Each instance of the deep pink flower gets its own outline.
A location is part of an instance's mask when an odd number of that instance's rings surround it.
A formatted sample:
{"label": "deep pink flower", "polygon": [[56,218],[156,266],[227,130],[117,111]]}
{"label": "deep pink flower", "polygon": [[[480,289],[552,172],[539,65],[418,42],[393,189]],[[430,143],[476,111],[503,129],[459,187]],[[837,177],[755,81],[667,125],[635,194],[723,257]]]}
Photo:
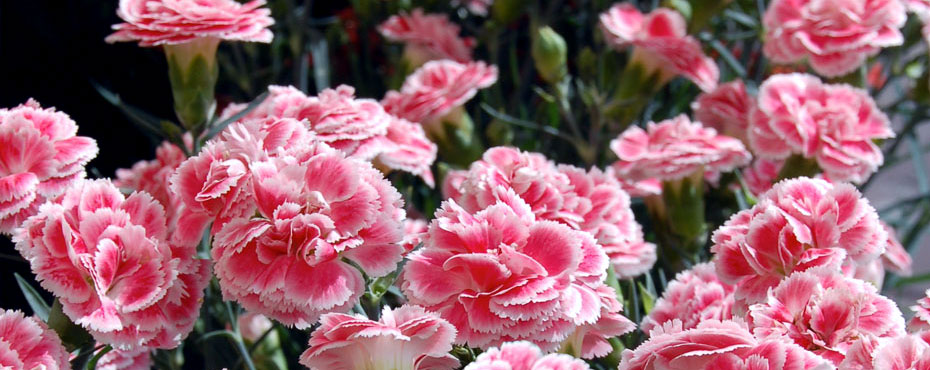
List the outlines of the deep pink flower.
{"label": "deep pink flower", "polygon": [[199,313],[203,290],[209,280],[209,261],[195,259],[196,244],[183,245],[170,242],[164,208],[147,193],[139,191],[125,198],[114,185],[105,180],[85,180],[70,187],[57,202],[43,204],[38,214],[28,219],[14,237],[17,249],[29,261],[41,285],[58,297],[64,312],[72,321],[84,327],[100,342],[127,349],[139,346],[173,349],[189,333]]}
{"label": "deep pink flower", "polygon": [[488,8],[492,6],[495,0],[452,0],[451,3],[453,5],[464,5],[471,13],[482,16],[487,16],[488,12]]}
{"label": "deep pink flower", "polygon": [[266,0],[254,0],[242,5],[234,0],[121,0],[117,15],[126,22],[112,26],[115,32],[107,37],[106,41],[110,43],[122,41],[138,41],[141,47],[181,44],[200,38],[212,38],[226,40],[259,42],[270,43],[274,34],[267,28],[275,23],[268,9],[260,8]]}
{"label": "deep pink flower", "polygon": [[658,8],[647,14],[643,14],[632,4],[626,2],[616,4],[608,10],[600,15],[600,27],[610,47],[619,50],[624,50],[630,46],[634,46],[634,59],[638,59],[649,67],[662,71],[662,78],[666,80],[678,75],[686,77],[704,91],[712,91],[717,85],[719,78],[719,69],[713,60],[705,55],[698,41],[687,34],[686,22],[683,16],[679,13],[667,8]]}
{"label": "deep pink flower", "polygon": [[886,338],[864,337],[857,341],[850,349],[846,358],[839,367],[842,370],[911,370],[930,369],[930,344],[917,335],[910,335],[893,338]]}
{"label": "deep pink flower", "polygon": [[747,131],[750,113],[754,104],[753,100],[749,95],[742,80],[737,80],[719,86],[712,91],[700,94],[692,105],[695,120],[701,122],[704,126],[713,128],[725,135],[737,138],[745,142],[747,141]]}
{"label": "deep pink flower", "polygon": [[435,314],[427,311],[419,306],[404,306],[393,310],[389,307],[384,307],[379,321],[373,321],[363,316],[332,313],[324,315],[321,319],[321,326],[314,331],[309,342],[309,348],[301,355],[300,363],[312,370],[342,370],[367,369],[451,370],[459,366],[458,361],[448,353],[452,348],[452,343],[456,335],[456,330],[452,325]]}
{"label": "deep pink flower", "polygon": [[715,172],[726,172],[748,163],[752,157],[742,143],[737,139],[719,134],[713,128],[705,128],[699,123],[690,121],[687,116],[682,115],[658,123],[650,122],[646,130],[635,126],[631,127],[609,144],[619,159],[613,166],[618,174],[638,181],[654,178],[664,181],[681,179],[698,171]]}
{"label": "deep pink flower", "polygon": [[36,213],[42,203],[61,194],[70,186],[85,176],[84,165],[97,155],[98,149],[95,141],[90,138],[76,135],[78,126],[68,115],[51,108],[43,109],[38,102],[31,99],[24,104],[11,109],[0,109],[0,233],[10,233],[28,217]]}
{"label": "deep pink flower", "polygon": [[498,77],[497,67],[488,65],[483,62],[474,62],[460,63],[450,60],[427,62],[407,78],[399,91],[389,91],[381,102],[389,113],[401,118],[424,125],[427,132],[439,129],[437,120],[461,106],[475,96],[478,90],[488,87],[495,83]]}
{"label": "deep pink flower", "polygon": [[774,159],[783,159],[793,154],[815,159],[822,170],[834,181],[864,182],[883,162],[882,153],[873,140],[894,137],[888,117],[877,107],[873,99],[863,90],[846,85],[824,84],[814,76],[802,74],[783,74],[770,77],[760,87],[758,105],[751,115],[749,139],[753,152],[762,157]]}
{"label": "deep pink flower", "polygon": [[661,298],[656,301],[652,310],[643,321],[640,327],[643,332],[648,333],[653,329],[659,327],[672,320],[676,319],[681,321],[683,330],[687,330],[698,326],[701,322],[709,320],[728,320],[732,318],[731,310],[734,303],[733,293],[734,287],[718,279],[713,263],[701,263],[688,270],[681,272],[667,286]]}
{"label": "deep pink flower", "polygon": [[629,197],[615,179],[597,169],[587,171],[568,165],[555,165],[541,154],[526,152],[507,147],[495,147],[486,151],[481,160],[474,162],[467,172],[454,173],[447,177],[447,195],[469,212],[477,212],[509,196],[513,192],[529,205],[537,219],[556,221],[591,234],[608,255],[619,277],[633,277],[648,271],[656,261],[656,245],[644,241],[641,226],[635,221],[630,205]]}
{"label": "deep pink flower", "polygon": [[138,349],[128,350],[113,349],[103,355],[96,364],[96,369],[101,370],[147,370],[153,368],[153,363],[151,357],[151,349],[143,347]]}
{"label": "deep pink flower", "polygon": [[521,341],[504,343],[498,348],[491,348],[480,355],[472,362],[464,370],[589,370],[590,368],[585,362],[564,354],[545,354],[536,346],[530,342]]}
{"label": "deep pink flower", "polygon": [[836,77],[844,75],[860,67],[868,57],[876,55],[882,48],[901,45],[904,39],[899,30],[906,21],[905,7],[900,0],[860,0],[856,1],[800,0],[776,0],[771,2],[763,18],[766,30],[764,52],[767,57],[778,63],[796,63],[805,59],[817,73],[827,77]]}
{"label": "deep pink flower", "polygon": [[854,342],[861,337],[868,336],[893,338],[905,334],[903,315],[894,302],[879,294],[874,286],[862,280],[848,278],[827,267],[823,266],[792,274],[769,292],[767,299],[760,303],[750,306],[747,318],[754,335],[763,338],[787,338],[799,345],[839,365]]}
{"label": "deep pink flower", "polygon": [[400,243],[403,237],[402,221],[404,217],[400,195],[382,175],[368,163],[346,157],[341,153],[319,142],[307,142],[291,151],[249,164],[249,202],[258,206],[254,212],[233,217],[216,233],[212,253],[215,263],[215,271],[225,298],[237,300],[245,309],[268,316],[285,324],[304,328],[310,326],[324,313],[346,311],[365,289],[361,272],[342,259],[351,260],[372,277],[380,277],[394,271],[404,250]]}
{"label": "deep pink flower", "polygon": [[925,292],[925,296],[917,301],[916,304],[911,306],[910,308],[914,313],[914,315],[908,324],[908,329],[914,332],[921,331],[926,331],[930,332],[930,288]]}
{"label": "deep pink flower", "polygon": [[750,304],[762,300],[768,289],[793,272],[826,265],[833,267],[838,271],[841,264],[864,264],[878,258],[885,249],[887,234],[881,226],[875,211],[853,186],[848,184],[833,185],[823,180],[800,178],[780,182],[759,198],[758,203],[750,209],[737,213],[712,235],[716,267],[722,281],[737,285],[736,299]]}
{"label": "deep pink flower", "polygon": [[44,323],[34,317],[25,317],[21,311],[3,310],[0,313],[0,368],[7,369],[44,369],[49,370],[70,369],[69,354],[56,333],[48,328]]}
{"label": "deep pink flower", "polygon": [[457,62],[464,63],[471,61],[475,40],[471,38],[463,38],[459,36],[460,30],[459,26],[450,21],[445,14],[424,14],[422,9],[418,8],[409,13],[403,13],[392,16],[378,26],[378,31],[390,41],[406,43],[407,47],[406,54],[421,64],[433,60],[451,59]]}
{"label": "deep pink flower", "polygon": [[515,340],[529,340],[546,350],[554,350],[577,326],[595,323],[601,314],[602,304],[598,291],[603,284],[609,260],[590,235],[555,222],[536,219],[529,206],[513,193],[506,199],[476,213],[470,213],[451,200],[445,203],[432,222],[423,247],[410,255],[401,277],[401,286],[410,302],[436,312],[460,331],[455,343],[484,348]]}
{"label": "deep pink flower", "polygon": [[835,368],[828,361],[795,344],[777,339],[755,339],[743,322],[709,320],[703,321],[694,328],[683,330],[681,322],[677,318],[651,330],[650,339],[633,350],[624,350],[619,370],[755,370],[759,369],[778,370],[827,370]]}

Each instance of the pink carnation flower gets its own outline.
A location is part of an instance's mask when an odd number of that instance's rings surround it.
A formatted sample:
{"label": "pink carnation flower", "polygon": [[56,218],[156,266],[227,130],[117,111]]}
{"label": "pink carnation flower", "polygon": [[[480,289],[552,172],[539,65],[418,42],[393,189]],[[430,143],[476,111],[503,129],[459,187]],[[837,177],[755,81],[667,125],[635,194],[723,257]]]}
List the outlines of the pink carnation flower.
{"label": "pink carnation flower", "polygon": [[404,237],[402,243],[406,252],[409,252],[415,249],[421,243],[423,238],[428,230],[428,224],[425,220],[419,219],[408,218],[403,221],[404,233]]}
{"label": "pink carnation flower", "polygon": [[[148,161],[139,161],[129,169],[118,169],[113,184],[125,191],[143,191],[149,194],[164,207],[168,221],[169,229],[174,231],[177,227],[178,218],[182,212],[183,203],[176,193],[170,189],[170,179],[174,172],[187,158],[183,150],[175,144],[165,141],[156,150],[156,159]],[[192,148],[192,136],[188,134],[183,137],[188,148]]]}
{"label": "pink carnation flower", "polygon": [[750,192],[756,196],[760,196],[771,189],[777,178],[784,164],[784,160],[775,160],[763,158],[755,158],[751,165],[742,170],[744,180]]}
{"label": "pink carnation flower", "polygon": [[625,2],[616,4],[600,15],[600,27],[609,46],[618,50],[624,50],[630,46],[634,46],[634,59],[638,59],[649,67],[660,70],[663,79],[667,80],[679,75],[686,77],[703,90],[708,92],[714,90],[719,80],[719,69],[713,60],[705,55],[698,41],[687,34],[686,22],[683,16],[679,13],[667,8],[658,8],[647,14],[643,14],[632,4]]}
{"label": "pink carnation flower", "polygon": [[742,80],[737,80],[719,86],[712,91],[700,94],[692,105],[695,120],[701,122],[704,126],[713,128],[725,135],[737,138],[744,142],[747,142],[747,130],[749,122],[750,111],[754,105],[753,99],[750,97]]}
{"label": "pink carnation flower", "polygon": [[199,313],[204,288],[209,280],[209,261],[195,259],[196,244],[182,245],[169,242],[165,209],[147,193],[140,192],[124,197],[115,186],[105,180],[85,180],[69,188],[58,202],[43,204],[38,214],[28,219],[14,237],[17,249],[28,260],[41,285],[58,297],[64,312],[72,321],[88,330],[97,341],[125,349],[141,346],[160,348],[175,348],[190,331]]}
{"label": "pink carnation flower", "polygon": [[153,363],[151,357],[151,350],[147,348],[143,347],[138,349],[128,350],[113,349],[103,355],[96,364],[96,370],[147,370],[153,368]]}
{"label": "pink carnation flower", "polygon": [[855,341],[862,337],[869,336],[890,338],[905,335],[903,315],[893,301],[879,294],[874,286],[861,280],[847,278],[825,266],[791,274],[771,291],[765,301],[750,306],[747,318],[754,335],[764,338],[787,338],[799,345],[839,365]]}
{"label": "pink carnation flower", "polygon": [[868,57],[875,55],[884,47],[901,45],[904,39],[899,30],[906,21],[905,7],[900,0],[869,0],[847,1],[803,0],[776,0],[771,2],[763,18],[766,30],[764,52],[767,57],[778,63],[795,63],[805,59],[817,73],[827,77],[836,77],[844,75],[860,67]]}
{"label": "pink carnation flower", "polygon": [[556,221],[576,229],[589,232],[608,255],[619,277],[633,277],[648,271],[656,261],[656,245],[644,241],[641,226],[635,221],[630,205],[629,197],[614,178],[596,169],[589,171],[566,165],[555,165],[541,154],[525,152],[510,147],[495,147],[486,151],[482,159],[473,163],[467,172],[454,173],[447,178],[447,196],[453,199],[469,212],[477,212],[509,196],[513,192],[529,205],[537,219]]}
{"label": "pink carnation flower", "polygon": [[705,128],[699,123],[690,121],[687,116],[682,115],[658,123],[650,122],[646,130],[635,126],[631,127],[609,144],[619,159],[613,166],[618,174],[636,180],[643,180],[657,178],[663,181],[681,179],[699,171],[714,172],[726,172],[749,163],[751,156],[742,143],[738,139],[718,134],[713,128]]}
{"label": "pink carnation flower", "polygon": [[268,330],[272,329],[274,324],[264,315],[252,312],[247,312],[238,316],[238,324],[243,339],[253,343],[264,335]]}
{"label": "pink carnation flower", "polygon": [[487,16],[488,10],[493,4],[495,0],[452,0],[451,3],[453,6],[464,5],[471,13],[482,16]]}
{"label": "pink carnation flower", "polygon": [[841,264],[865,264],[879,257],[885,249],[887,235],[879,223],[876,212],[854,187],[848,184],[831,185],[825,181],[805,178],[781,181],[760,198],[756,205],[735,215],[716,231],[712,237],[716,268],[722,281],[738,285],[735,294],[738,301],[754,303],[764,298],[767,290],[792,272],[825,265],[833,267],[838,271]]}
{"label": "pink carnation flower", "polygon": [[907,251],[900,242],[897,237],[895,230],[888,224],[881,222],[882,226],[888,234],[888,238],[885,252],[881,255],[882,266],[887,270],[901,276],[910,276],[912,273],[912,266],[913,262],[911,257]]}
{"label": "pink carnation flower", "polygon": [[640,328],[643,332],[647,333],[673,320],[680,320],[684,330],[695,328],[699,323],[709,320],[728,320],[732,318],[731,310],[734,303],[733,293],[735,287],[719,280],[712,263],[701,263],[688,270],[681,272],[668,284],[664,293],[655,303],[653,309],[642,322]]}
{"label": "pink carnation flower", "polygon": [[259,7],[265,4],[265,0],[253,0],[243,5],[233,0],[121,0],[117,15],[126,22],[112,26],[115,32],[106,38],[106,42],[137,41],[143,47],[180,44],[189,42],[199,38],[210,38],[226,40],[260,42],[269,43],[274,35],[267,28],[275,22],[270,16],[270,10]]}
{"label": "pink carnation flower", "polygon": [[910,308],[914,313],[914,315],[908,324],[908,329],[913,332],[924,331],[930,332],[930,288],[925,292],[925,296],[917,301],[916,304],[911,306]]}
{"label": "pink carnation flower", "polygon": [[846,359],[838,366],[842,370],[909,370],[930,369],[930,343],[916,334],[894,338],[885,338],[865,337],[857,341],[850,349]]}
{"label": "pink carnation flower", "polygon": [[437,120],[461,106],[475,96],[478,90],[491,86],[498,80],[498,69],[494,66],[489,66],[483,62],[475,62],[459,63],[451,60],[429,61],[407,78],[399,91],[389,91],[381,102],[389,113],[412,122],[423,124],[429,133],[439,128]]}
{"label": "pink carnation flower", "polygon": [[757,369],[780,370],[829,370],[834,368],[828,361],[793,343],[775,339],[755,339],[743,322],[709,320],[701,322],[694,328],[683,330],[681,322],[676,319],[652,330],[650,339],[633,350],[628,349],[623,351],[619,370],[711,370],[724,369],[753,370]]}
{"label": "pink carnation flower", "polygon": [[531,343],[523,341],[503,343],[499,348],[491,348],[480,355],[463,370],[582,370],[589,370],[590,368],[585,362],[564,354],[544,354],[538,347]]}
{"label": "pink carnation flower", "polygon": [[450,21],[445,14],[424,14],[422,9],[416,8],[410,14],[404,13],[392,16],[378,26],[378,31],[390,41],[406,43],[407,47],[406,54],[420,64],[433,60],[447,59],[462,63],[471,61],[475,40],[471,38],[460,38],[460,27]]}
{"label": "pink carnation flower", "polygon": [[242,214],[232,218],[216,233],[212,252],[216,273],[225,298],[238,301],[245,309],[268,316],[285,324],[305,328],[311,326],[323,313],[347,311],[366,288],[361,272],[342,259],[351,260],[372,277],[380,277],[394,271],[404,251],[400,243],[403,237],[402,221],[404,217],[400,195],[382,175],[367,163],[351,159],[321,143],[304,143],[291,151],[249,164],[250,189],[246,191],[248,202],[257,206],[256,213]]}
{"label": "pink carnation flower", "polygon": [[0,368],[7,369],[44,369],[49,370],[70,369],[69,354],[56,333],[48,328],[43,322],[32,317],[25,317],[21,311],[3,310],[0,313]]}
{"label": "pink carnation flower", "polygon": [[428,139],[421,125],[399,118],[393,117],[387,129],[386,135],[380,144],[381,152],[374,160],[379,167],[400,170],[420,177],[429,187],[434,187],[436,183],[430,168],[437,158],[438,146]]}
{"label": "pink carnation flower", "polygon": [[31,98],[27,103],[11,109],[0,109],[0,233],[11,233],[28,217],[36,213],[42,203],[59,195],[85,175],[84,165],[97,155],[98,149],[95,141],[90,138],[76,135],[78,126],[68,115],[51,108],[44,109]]}
{"label": "pink carnation flower", "polygon": [[597,292],[601,301],[601,313],[596,322],[578,326],[572,334],[563,342],[561,351],[580,358],[589,359],[606,356],[614,350],[608,339],[618,337],[636,330],[636,325],[621,313],[623,305],[617,298],[617,292],[611,287],[605,285],[598,287]]}
{"label": "pink carnation flower", "polygon": [[467,211],[451,200],[444,203],[431,224],[424,246],[410,255],[401,277],[403,291],[412,304],[422,305],[452,323],[460,331],[455,343],[484,348],[515,340],[529,340],[546,350],[554,350],[577,326],[595,323],[601,315],[602,303],[598,292],[606,275],[608,259],[590,235],[551,221],[536,220],[529,207],[516,194],[508,198],[474,214]]}
{"label": "pink carnation flower", "polygon": [[456,335],[456,329],[446,321],[436,315],[417,306],[403,306],[393,310],[389,307],[384,307],[379,321],[373,321],[363,316],[332,313],[324,315],[321,319],[321,326],[314,330],[309,342],[309,348],[300,356],[300,363],[312,370],[396,369],[425,370],[449,370],[458,368],[459,361],[447,353],[452,350],[452,343]]}
{"label": "pink carnation flower", "polygon": [[814,159],[823,171],[834,181],[846,181],[863,182],[883,163],[883,155],[873,140],[893,137],[889,119],[876,105],[874,101],[865,91],[846,85],[824,84],[814,76],[802,74],[783,74],[770,77],[760,87],[758,105],[751,115],[749,139],[753,151],[759,156],[774,159],[783,159],[795,154]]}

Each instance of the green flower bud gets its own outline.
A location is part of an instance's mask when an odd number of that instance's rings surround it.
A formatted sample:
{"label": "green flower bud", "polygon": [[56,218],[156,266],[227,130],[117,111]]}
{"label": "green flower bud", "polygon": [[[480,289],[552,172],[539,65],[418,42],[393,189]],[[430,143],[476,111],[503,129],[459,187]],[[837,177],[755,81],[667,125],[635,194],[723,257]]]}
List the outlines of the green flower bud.
{"label": "green flower bud", "polygon": [[168,62],[170,80],[176,113],[183,127],[191,131],[199,132],[211,117],[215,107],[214,91],[218,76],[218,67],[216,61],[216,55],[219,39],[213,38],[200,38],[187,43],[172,45],[166,45],[164,48]]}
{"label": "green flower bud", "polygon": [[542,78],[550,83],[558,83],[567,73],[567,47],[564,39],[550,27],[546,26],[538,29],[532,43],[532,56],[537,70]]}

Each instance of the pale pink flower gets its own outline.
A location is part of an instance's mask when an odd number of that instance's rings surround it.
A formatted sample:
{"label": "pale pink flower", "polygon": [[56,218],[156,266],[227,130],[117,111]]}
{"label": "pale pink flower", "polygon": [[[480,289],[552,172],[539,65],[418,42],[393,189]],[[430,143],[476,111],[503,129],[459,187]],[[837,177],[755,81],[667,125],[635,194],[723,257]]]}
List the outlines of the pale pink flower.
{"label": "pale pink flower", "polygon": [[563,342],[561,351],[580,358],[590,359],[605,356],[612,352],[613,348],[608,340],[612,338],[619,337],[636,329],[636,325],[621,313],[623,305],[617,298],[617,291],[610,287],[605,285],[598,287],[597,292],[601,300],[601,316],[593,323],[578,326],[572,334]]}
{"label": "pale pink flower", "polygon": [[864,281],[846,277],[827,267],[818,267],[792,274],[769,292],[767,299],[760,303],[750,306],[747,318],[754,335],[763,338],[787,338],[799,345],[839,365],[854,342],[863,336],[885,337],[890,338],[905,335],[903,315],[894,302],[879,294],[874,286]]}
{"label": "pale pink flower", "polygon": [[378,31],[386,38],[391,41],[405,43],[407,48],[406,52],[420,64],[433,60],[451,59],[457,62],[464,63],[471,61],[475,40],[469,37],[463,38],[459,36],[460,30],[459,26],[450,21],[445,14],[424,14],[422,9],[418,8],[409,13],[403,13],[392,16],[378,26]]}
{"label": "pale pink flower", "polygon": [[270,10],[260,7],[265,4],[265,0],[254,0],[244,4],[231,0],[121,0],[116,14],[126,22],[112,26],[115,32],[107,37],[106,41],[110,43],[122,41],[139,41],[139,45],[144,47],[185,43],[201,38],[209,38],[238,41],[263,42],[271,42],[273,35],[268,27],[275,23],[270,14]]}
{"label": "pale pink flower", "polygon": [[915,370],[930,369],[930,344],[917,335],[910,335],[891,338],[863,337],[852,346],[846,358],[839,366],[839,370]]}
{"label": "pale pink flower", "polygon": [[273,327],[273,323],[264,315],[252,312],[246,312],[238,317],[238,326],[243,339],[254,343]]}
{"label": "pale pink flower", "polygon": [[898,0],[776,0],[771,2],[762,20],[766,29],[764,54],[777,63],[796,63],[805,59],[817,73],[827,77],[836,77],[844,75],[860,67],[868,57],[876,55],[882,48],[901,45],[905,39],[899,30],[906,22],[905,4]]}
{"label": "pale pink flower", "polygon": [[407,78],[399,91],[389,91],[381,102],[389,113],[401,118],[424,125],[428,132],[438,129],[436,121],[473,98],[479,90],[490,86],[497,81],[498,71],[496,66],[489,66],[483,62],[474,62],[460,63],[450,60],[429,61]]}
{"label": "pale pink flower", "polygon": [[752,336],[744,322],[709,320],[703,321],[694,328],[683,330],[681,321],[675,319],[651,330],[650,339],[633,350],[627,349],[623,351],[619,370],[737,370],[753,370],[757,369],[780,370],[824,370],[835,369],[828,361],[795,344],[777,339],[758,339]]}
{"label": "pale pink flower", "polygon": [[68,115],[51,108],[43,109],[38,102],[31,99],[24,104],[11,109],[0,109],[0,233],[11,233],[28,217],[35,214],[42,203],[59,195],[85,175],[84,165],[97,155],[98,149],[95,141],[90,138],[76,135],[78,126]]}
{"label": "pale pink flower", "polygon": [[913,305],[909,308],[914,312],[914,315],[908,323],[908,329],[913,332],[924,331],[930,332],[930,288],[925,293],[924,297],[920,299]]}
{"label": "pale pink flower", "polygon": [[420,177],[429,187],[434,187],[436,183],[430,168],[437,158],[438,146],[428,139],[422,126],[403,119],[392,116],[392,120],[387,129],[386,135],[380,144],[381,152],[374,160],[377,165],[410,173]]}
{"label": "pale pink flower", "polygon": [[459,368],[458,360],[447,353],[452,350],[452,345],[457,329],[434,313],[426,311],[422,307],[406,305],[395,309],[384,307],[379,321],[373,321],[361,315],[352,315],[333,313],[326,314],[320,320],[321,326],[314,330],[309,342],[309,348],[300,356],[300,363],[313,370],[396,369],[423,370],[448,370]]}
{"label": "pale pink flower", "polygon": [[146,193],[138,192],[126,197],[111,183],[105,180],[85,180],[70,187],[57,202],[43,204],[38,214],[28,219],[14,237],[17,249],[28,260],[41,285],[59,298],[64,313],[74,322],[88,330],[97,341],[125,349],[141,346],[173,349],[189,333],[198,315],[204,288],[209,280],[209,261],[196,259],[196,244],[184,245],[169,242],[167,222],[163,206]]}
{"label": "pale pink flower", "polygon": [[[174,172],[187,158],[183,150],[172,142],[164,141],[156,150],[156,159],[148,161],[140,161],[133,165],[131,169],[117,169],[116,178],[113,183],[124,191],[143,191],[149,194],[164,207],[168,221],[169,229],[173,230],[177,228],[177,219],[183,211],[180,210],[184,205],[175,192],[170,189],[170,179]],[[189,133],[184,136],[184,141],[188,149],[192,148],[192,137]]]}
{"label": "pale pink flower", "polygon": [[464,5],[471,13],[482,16],[487,16],[488,10],[493,4],[495,0],[452,0],[451,3],[453,6]]}
{"label": "pale pink flower", "polygon": [[676,319],[681,321],[683,330],[687,330],[696,327],[701,322],[709,320],[727,320],[732,318],[731,310],[734,303],[734,287],[718,279],[713,263],[701,263],[688,270],[678,273],[674,280],[668,284],[662,296],[656,301],[652,310],[643,320],[639,328],[647,334],[653,329],[661,326],[668,322]]}
{"label": "pale pink flower", "polygon": [[700,94],[691,106],[694,112],[694,118],[705,126],[713,128],[725,135],[737,138],[746,142],[750,113],[754,104],[753,100],[749,95],[742,80],[738,80],[720,85],[712,91]]}
{"label": "pale pink flower", "polygon": [[610,47],[619,50],[624,50],[630,46],[634,46],[634,58],[651,68],[661,70],[664,81],[680,75],[689,79],[705,92],[713,91],[719,81],[719,70],[715,62],[704,53],[698,41],[687,34],[686,20],[679,12],[666,8],[658,8],[647,14],[642,14],[632,3],[625,2],[616,4],[600,15],[600,27]]}
{"label": "pale pink flower", "polygon": [[878,258],[885,249],[887,234],[879,223],[877,213],[851,184],[834,185],[822,180],[800,178],[781,181],[759,198],[758,203],[750,209],[738,213],[712,234],[712,251],[715,255],[716,269],[722,281],[737,285],[736,300],[752,304],[764,298],[767,290],[795,271],[802,271],[815,266],[831,266],[838,272],[841,264],[864,264]]}
{"label": "pale pink flower", "polygon": [[750,192],[755,196],[760,196],[772,188],[784,164],[784,160],[775,160],[763,158],[755,158],[750,166],[746,167],[742,171],[743,178]]}
{"label": "pale pink flower", "polygon": [[233,217],[216,233],[212,253],[215,264],[214,268],[225,298],[238,301],[245,309],[263,314],[284,324],[305,328],[311,326],[323,313],[347,311],[366,288],[361,272],[343,259],[351,260],[373,278],[383,276],[394,271],[404,251],[400,243],[403,237],[402,221],[404,217],[401,196],[382,175],[368,163],[346,157],[341,153],[319,142],[307,142],[289,151],[249,164],[248,202],[257,206],[254,212]]}
{"label": "pale pink flower", "polygon": [[612,166],[605,169],[605,173],[609,176],[614,177],[618,182],[623,190],[628,193],[630,197],[639,198],[647,197],[653,195],[658,195],[662,193],[662,182],[656,178],[651,178],[643,180],[635,180],[617,171],[617,169]]}
{"label": "pale pink flower", "polygon": [[0,313],[0,368],[7,369],[44,369],[48,370],[71,369],[69,359],[70,355],[55,332],[51,330],[41,321],[32,317],[25,317],[21,311],[3,310]]}
{"label": "pale pink flower", "polygon": [[445,203],[432,222],[423,247],[409,255],[401,278],[403,291],[411,303],[421,305],[437,313],[460,330],[456,342],[473,347],[488,348],[508,341],[529,340],[546,350],[554,350],[577,326],[595,323],[601,314],[602,304],[598,291],[603,284],[609,260],[590,235],[552,221],[536,219],[529,206],[512,192],[510,197],[476,213],[470,213],[451,200]]}
{"label": "pale pink flower", "polygon": [[408,218],[403,221],[404,233],[404,237],[402,243],[406,252],[409,252],[415,249],[421,243],[423,238],[428,230],[428,223],[424,220],[420,219]]}
{"label": "pale pink flower", "polygon": [[130,350],[113,349],[103,355],[96,364],[96,369],[101,370],[147,370],[153,368],[153,362],[151,358],[151,349],[141,347],[141,348]]}
{"label": "pale pink flower", "polygon": [[773,159],[783,159],[795,154],[814,159],[823,171],[834,181],[846,181],[863,182],[883,163],[882,153],[873,140],[894,137],[888,117],[877,107],[873,99],[863,90],[846,85],[823,84],[817,77],[804,74],[783,74],[770,77],[760,87],[758,105],[751,115],[749,130],[749,141],[754,153],[762,157]]}
{"label": "pale pink flower", "polygon": [[726,172],[748,163],[751,158],[750,154],[738,139],[718,134],[715,129],[703,127],[700,123],[690,121],[687,116],[682,115],[658,123],[650,122],[646,130],[636,126],[631,127],[610,143],[611,148],[620,160],[612,166],[619,175],[636,180],[644,180],[655,178],[664,181],[681,179],[699,171],[712,172]]}
{"label": "pale pink flower", "polygon": [[498,348],[491,348],[480,355],[472,362],[464,370],[589,370],[590,368],[585,362],[564,354],[545,354],[535,345],[529,342],[520,341],[504,343]]}
{"label": "pale pink flower", "polygon": [[888,224],[880,222],[888,235],[886,249],[881,258],[884,269],[901,276],[910,276],[912,273],[912,266],[913,262],[911,257],[907,251],[900,242],[897,237],[895,230]]}

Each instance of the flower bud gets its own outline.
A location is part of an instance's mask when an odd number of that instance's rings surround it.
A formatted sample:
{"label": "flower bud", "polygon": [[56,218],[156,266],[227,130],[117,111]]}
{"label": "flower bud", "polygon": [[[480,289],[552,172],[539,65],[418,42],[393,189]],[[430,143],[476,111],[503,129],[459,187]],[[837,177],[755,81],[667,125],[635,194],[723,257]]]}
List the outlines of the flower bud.
{"label": "flower bud", "polygon": [[218,68],[216,62],[216,52],[220,40],[216,38],[200,38],[187,43],[167,45],[164,48],[168,62],[170,80],[176,113],[183,127],[191,131],[198,132],[208,120],[215,108],[214,90],[218,75]]}
{"label": "flower bud", "polygon": [[533,38],[532,49],[532,56],[537,70],[542,78],[550,83],[557,83],[566,75],[567,71],[566,63],[567,57],[567,47],[564,39],[549,26],[538,28],[536,36]]}

